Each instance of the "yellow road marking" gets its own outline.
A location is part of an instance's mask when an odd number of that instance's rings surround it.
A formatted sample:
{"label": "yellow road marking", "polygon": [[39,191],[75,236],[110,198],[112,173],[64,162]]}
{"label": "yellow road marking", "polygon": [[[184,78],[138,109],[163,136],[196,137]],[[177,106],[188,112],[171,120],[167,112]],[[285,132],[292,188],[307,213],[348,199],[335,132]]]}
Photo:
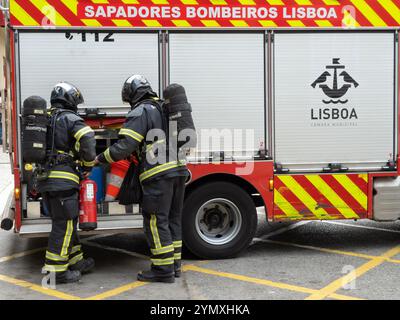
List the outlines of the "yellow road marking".
{"label": "yellow road marking", "polygon": [[136,281],[125,285],[105,292],[91,297],[86,298],[85,300],[100,300],[112,297],[133,289],[136,288],[149,284],[145,282]]}
{"label": "yellow road marking", "polygon": [[392,0],[378,0],[378,1],[386,10],[396,21],[399,25],[400,23],[400,11],[399,7],[394,4]]}
{"label": "yellow road marking", "polygon": [[316,216],[321,219],[326,219],[330,217],[330,216],[324,209],[319,207],[317,201],[291,176],[278,176],[279,179],[288,187],[290,191],[294,193],[299,200]]}
{"label": "yellow road marking", "polygon": [[[267,240],[261,240],[261,242],[265,242],[295,247],[312,250],[329,253],[351,256],[371,260],[379,257],[380,256],[376,256],[359,253],[347,251],[338,250],[312,246],[307,245],[303,245],[287,242],[277,241],[273,240],[269,240],[265,239]],[[400,260],[393,259],[389,258],[385,258],[386,261],[391,263],[400,264]]]}
{"label": "yellow road marking", "polygon": [[[304,293],[310,293],[314,294],[318,292],[318,290],[289,284],[262,279],[251,277],[235,274],[225,272],[221,272],[192,265],[183,265],[183,271],[192,271],[222,277],[241,281],[258,284],[259,285],[264,285],[281,289]],[[360,300],[358,298],[332,293],[333,294],[328,296],[336,299],[351,300],[355,299]]]}
{"label": "yellow road marking", "polygon": [[360,218],[335,192],[320,176],[316,175],[306,175],[305,177],[315,186],[317,190],[321,193],[339,210],[341,214],[347,218]]}
{"label": "yellow road marking", "polygon": [[79,300],[82,298],[68,294],[52,289],[48,289],[38,285],[22,280],[3,275],[0,274],[0,280],[11,284],[29,289],[49,296],[54,297],[61,299],[68,300]]}
{"label": "yellow road marking", "polygon": [[345,189],[352,195],[354,199],[356,199],[359,204],[361,205],[364,210],[367,210],[367,203],[368,201],[367,196],[350,178],[346,175],[338,174],[340,175],[333,175],[333,176],[337,182],[338,181],[342,186]]}
{"label": "yellow road marking", "polygon": [[297,210],[293,207],[291,203],[286,200],[277,189],[275,189],[274,194],[274,203],[285,213],[287,217],[294,218],[300,218],[302,217]]}
{"label": "yellow road marking", "polygon": [[330,284],[319,290],[315,293],[306,298],[306,300],[320,300],[325,298],[334,293],[345,285],[353,281],[357,278],[369,271],[377,267],[386,261],[386,259],[390,258],[400,253],[400,245],[394,248],[375,258],[371,260],[357,268],[352,272],[330,283]]}
{"label": "yellow road marking", "polygon": [[373,26],[387,26],[386,24],[381,18],[365,1],[366,0],[351,0],[351,1],[356,8],[370,21]]}
{"label": "yellow road marking", "polygon": [[0,263],[12,260],[16,258],[22,257],[36,253],[42,251],[46,250],[46,247],[42,247],[44,248],[40,248],[29,250],[22,252],[10,255],[10,256],[1,257],[0,259]]}

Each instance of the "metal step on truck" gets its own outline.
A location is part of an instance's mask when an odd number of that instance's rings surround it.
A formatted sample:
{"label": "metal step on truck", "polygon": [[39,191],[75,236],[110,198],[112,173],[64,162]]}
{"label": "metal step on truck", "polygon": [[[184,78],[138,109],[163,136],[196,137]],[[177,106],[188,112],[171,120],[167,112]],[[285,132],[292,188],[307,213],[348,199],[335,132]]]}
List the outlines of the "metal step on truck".
{"label": "metal step on truck", "polygon": [[[15,187],[2,218],[2,226],[24,236],[46,236],[50,229],[50,220],[42,215],[40,195],[33,194],[29,182],[30,165],[23,162],[21,155],[21,104],[28,96],[39,95],[48,99],[52,86],[60,81],[69,81],[81,88],[86,101],[79,111],[96,133],[98,153],[105,150],[117,137],[129,107],[121,103],[120,92],[123,81],[133,73],[145,74],[159,95],[169,83],[180,83],[186,88],[198,133],[198,147],[188,155],[190,178],[187,182],[183,219],[184,243],[189,250],[202,258],[222,258],[235,256],[247,247],[254,235],[257,223],[257,207],[264,207],[267,221],[331,220],[338,219],[393,221],[400,219],[399,112],[399,59],[400,1],[268,0],[217,1],[213,0],[63,1],[46,1],[13,0],[2,2],[5,17],[6,53],[4,107],[4,144],[11,156]],[[139,208],[120,207],[117,202],[100,201],[98,232],[120,233],[143,227]]]}

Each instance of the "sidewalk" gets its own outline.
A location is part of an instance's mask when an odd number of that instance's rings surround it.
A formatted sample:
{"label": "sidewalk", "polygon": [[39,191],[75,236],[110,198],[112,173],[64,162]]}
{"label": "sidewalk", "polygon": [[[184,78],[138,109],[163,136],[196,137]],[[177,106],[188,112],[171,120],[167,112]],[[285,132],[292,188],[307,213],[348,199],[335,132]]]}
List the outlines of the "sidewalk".
{"label": "sidewalk", "polygon": [[1,145],[0,147],[0,215],[2,214],[5,204],[10,193],[13,187],[13,175],[11,174],[11,170],[9,160],[9,156],[8,154],[3,152]]}

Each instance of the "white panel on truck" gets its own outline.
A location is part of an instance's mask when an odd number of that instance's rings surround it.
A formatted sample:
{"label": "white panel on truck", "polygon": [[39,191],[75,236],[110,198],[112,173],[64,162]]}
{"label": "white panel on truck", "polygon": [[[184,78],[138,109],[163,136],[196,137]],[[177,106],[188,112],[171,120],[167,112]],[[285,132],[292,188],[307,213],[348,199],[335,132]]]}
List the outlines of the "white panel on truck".
{"label": "white panel on truck", "polygon": [[[178,83],[184,86],[192,106],[194,120],[199,136],[198,151],[245,151],[254,152],[265,146],[265,98],[264,35],[260,33],[232,33],[170,33],[170,48],[169,53],[170,65],[170,83]],[[222,143],[219,147],[217,142],[207,145],[207,141],[212,142],[207,137],[207,131],[217,129],[219,133],[226,132],[226,139],[216,139]],[[219,134],[213,134],[214,138]]]}
{"label": "white panel on truck", "polygon": [[157,33],[100,33],[96,34],[88,33],[83,34],[77,33],[51,32],[21,32],[20,37],[20,62],[21,96],[22,100],[31,95],[38,95],[49,100],[52,88],[57,82],[66,81],[73,83],[82,91],[85,101],[84,107],[99,107],[105,110],[115,110],[124,106],[121,100],[121,90],[124,81],[132,74],[143,74],[151,82],[153,89],[158,92],[159,82],[159,60],[158,37]]}
{"label": "white panel on truck", "polygon": [[277,32],[274,38],[274,71],[275,159],[286,168],[311,171],[324,169],[330,163],[338,163],[351,169],[377,169],[395,158],[395,110],[394,106],[395,84],[395,45],[394,34],[390,32]]}

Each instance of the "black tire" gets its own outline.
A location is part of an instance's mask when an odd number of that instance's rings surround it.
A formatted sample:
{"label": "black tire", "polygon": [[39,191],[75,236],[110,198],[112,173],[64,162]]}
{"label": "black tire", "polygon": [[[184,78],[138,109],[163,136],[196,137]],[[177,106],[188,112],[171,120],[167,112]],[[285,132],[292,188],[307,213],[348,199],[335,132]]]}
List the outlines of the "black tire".
{"label": "black tire", "polygon": [[[256,208],[252,199],[243,189],[233,183],[223,182],[211,182],[197,188],[191,192],[185,200],[183,212],[183,238],[185,246],[195,255],[204,259],[218,259],[231,258],[236,256],[248,247],[255,234],[257,226],[257,215]],[[205,204],[212,199],[225,199],[236,206],[241,216],[241,225],[239,222],[236,235],[226,243],[222,244],[213,244],[204,240],[196,227],[197,213],[201,214],[200,208]]]}

